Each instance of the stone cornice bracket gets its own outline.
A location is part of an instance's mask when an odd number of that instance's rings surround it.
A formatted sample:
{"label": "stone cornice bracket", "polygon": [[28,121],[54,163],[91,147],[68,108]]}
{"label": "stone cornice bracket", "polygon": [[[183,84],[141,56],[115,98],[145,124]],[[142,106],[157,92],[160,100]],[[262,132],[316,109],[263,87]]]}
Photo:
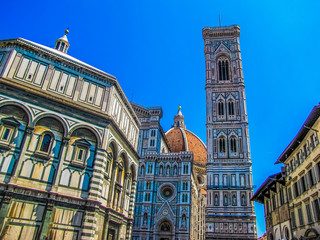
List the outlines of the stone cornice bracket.
{"label": "stone cornice bracket", "polygon": [[69,143],[70,139],[71,138],[63,137],[62,142],[63,145],[65,145]]}
{"label": "stone cornice bracket", "polygon": [[27,130],[25,130],[28,135],[32,134],[32,133],[34,129],[34,127],[27,126],[26,129]]}

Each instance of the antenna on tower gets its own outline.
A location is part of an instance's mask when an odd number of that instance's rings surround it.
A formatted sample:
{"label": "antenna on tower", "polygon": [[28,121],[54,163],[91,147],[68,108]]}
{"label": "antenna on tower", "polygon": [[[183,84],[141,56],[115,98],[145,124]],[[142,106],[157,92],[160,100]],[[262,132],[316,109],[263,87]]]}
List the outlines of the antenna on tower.
{"label": "antenna on tower", "polygon": [[219,27],[221,27],[221,18],[219,13]]}

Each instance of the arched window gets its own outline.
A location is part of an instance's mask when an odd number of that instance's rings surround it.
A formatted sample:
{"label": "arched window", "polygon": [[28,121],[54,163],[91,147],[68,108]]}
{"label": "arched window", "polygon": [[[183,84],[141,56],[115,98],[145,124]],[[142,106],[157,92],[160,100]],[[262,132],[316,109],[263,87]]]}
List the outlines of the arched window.
{"label": "arched window", "polygon": [[223,100],[219,100],[218,103],[218,114],[219,116],[223,116],[224,114],[224,104]]}
{"label": "arched window", "polygon": [[173,173],[175,175],[177,175],[177,166],[174,166]]}
{"label": "arched window", "polygon": [[123,183],[124,174],[123,163],[124,162],[120,161],[118,167],[117,182],[118,184],[122,185]]}
{"label": "arched window", "polygon": [[219,75],[219,80],[229,80],[229,63],[227,59],[223,58],[224,59],[219,59],[218,63]]}
{"label": "arched window", "polygon": [[235,154],[237,151],[237,141],[235,137],[231,137],[230,142],[230,149],[231,153]]}
{"label": "arched window", "polygon": [[226,142],[224,137],[220,137],[219,140],[219,151],[221,154],[225,154],[226,152]]}
{"label": "arched window", "polygon": [[228,102],[228,114],[231,116],[235,115],[234,106],[234,101],[230,100]]}
{"label": "arched window", "polygon": [[48,133],[44,134],[41,138],[41,144],[39,150],[42,152],[48,153],[50,150],[50,149],[52,142],[52,135]]}
{"label": "arched window", "polygon": [[140,169],[140,174],[143,175],[144,175],[145,171],[145,168],[143,164]]}

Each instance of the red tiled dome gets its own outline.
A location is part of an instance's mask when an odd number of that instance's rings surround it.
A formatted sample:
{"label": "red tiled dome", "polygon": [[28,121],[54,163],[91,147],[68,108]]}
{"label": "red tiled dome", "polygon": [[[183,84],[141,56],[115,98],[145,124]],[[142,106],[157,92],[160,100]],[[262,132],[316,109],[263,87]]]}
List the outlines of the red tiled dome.
{"label": "red tiled dome", "polygon": [[178,128],[174,127],[176,128],[171,128],[166,134],[167,139],[172,151],[173,152],[188,151],[192,151],[194,156],[194,161],[202,165],[205,165],[207,160],[207,152],[206,147],[199,137],[198,137],[193,133],[185,129],[181,128]]}

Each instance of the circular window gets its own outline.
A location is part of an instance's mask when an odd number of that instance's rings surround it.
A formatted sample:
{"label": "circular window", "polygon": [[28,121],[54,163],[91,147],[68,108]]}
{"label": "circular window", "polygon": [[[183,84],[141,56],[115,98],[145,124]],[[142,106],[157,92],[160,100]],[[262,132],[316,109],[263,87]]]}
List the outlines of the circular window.
{"label": "circular window", "polygon": [[175,191],[171,188],[173,187],[167,186],[166,186],[162,188],[161,193],[162,197],[166,198],[167,199],[171,197],[172,197],[172,196],[174,192]]}

